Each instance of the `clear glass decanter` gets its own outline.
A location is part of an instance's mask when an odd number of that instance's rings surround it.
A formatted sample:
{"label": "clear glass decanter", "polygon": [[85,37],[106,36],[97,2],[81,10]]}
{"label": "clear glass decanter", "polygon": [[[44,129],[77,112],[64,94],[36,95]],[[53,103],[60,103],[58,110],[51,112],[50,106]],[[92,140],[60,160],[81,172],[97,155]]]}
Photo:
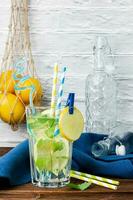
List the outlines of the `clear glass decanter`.
{"label": "clear glass decanter", "polygon": [[131,153],[133,150],[133,124],[131,123],[129,124],[124,121],[120,121],[120,96],[118,91],[117,78],[115,71],[114,61],[112,55],[111,50],[105,37],[97,37],[96,42],[93,49],[94,53],[94,64],[93,73],[88,76],[86,82],[86,92],[85,90],[86,98],[86,131],[88,132],[100,134],[101,133],[107,135],[106,137],[92,145],[92,154],[97,157],[105,156],[109,154],[123,155]]}
{"label": "clear glass decanter", "polygon": [[107,39],[104,37],[97,36],[99,37],[96,38],[96,42],[93,49],[94,57],[94,64],[93,73],[88,75],[86,82],[86,89],[85,93],[86,97],[86,131],[89,132],[95,133],[110,134],[113,132],[113,128],[115,127],[116,119],[116,83],[114,79],[113,78],[114,68],[113,63],[108,63],[106,66],[106,59],[110,52],[110,47],[109,47]]}

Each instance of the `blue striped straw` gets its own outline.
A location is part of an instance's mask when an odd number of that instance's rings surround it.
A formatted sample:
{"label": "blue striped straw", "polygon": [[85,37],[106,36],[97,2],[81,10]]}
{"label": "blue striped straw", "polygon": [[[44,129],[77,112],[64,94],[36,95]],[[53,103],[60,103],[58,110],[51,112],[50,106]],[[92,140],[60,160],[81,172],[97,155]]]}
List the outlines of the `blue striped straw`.
{"label": "blue striped straw", "polygon": [[66,67],[63,67],[61,79],[60,84],[58,95],[58,97],[56,109],[56,116],[57,124],[54,134],[54,136],[57,136],[59,133],[59,129],[58,125],[60,114],[61,107],[63,94],[63,85],[64,87],[65,77]]}

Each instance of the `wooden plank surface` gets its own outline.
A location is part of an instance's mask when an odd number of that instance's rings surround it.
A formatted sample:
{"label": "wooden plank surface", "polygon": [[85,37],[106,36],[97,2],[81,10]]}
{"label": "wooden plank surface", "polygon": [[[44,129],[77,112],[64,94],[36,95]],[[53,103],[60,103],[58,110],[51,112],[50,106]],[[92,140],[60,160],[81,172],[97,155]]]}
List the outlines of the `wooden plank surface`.
{"label": "wooden plank surface", "polygon": [[[105,188],[98,186],[93,185],[88,189],[85,191],[73,190],[67,187],[56,189],[51,189],[39,188],[34,186],[33,187],[31,183],[20,186],[8,188],[0,188],[0,199],[7,200],[18,200],[16,199],[32,200],[42,199],[49,200],[58,200],[56,199],[66,200],[70,199],[75,200],[102,200],[123,200],[127,199],[129,200],[133,200],[133,180],[120,180],[120,185],[116,191]],[[0,148],[0,155],[2,156],[12,148],[7,147],[5,148]]]}
{"label": "wooden plank surface", "polygon": [[0,148],[0,156],[4,155],[6,153],[12,149],[11,147],[3,147],[5,148],[1,147]]}
{"label": "wooden plank surface", "polygon": [[86,191],[73,190],[67,187],[62,188],[58,189],[50,189],[38,188],[29,184],[28,184],[21,186],[14,187],[6,189],[2,189],[1,187],[0,194],[0,199],[37,199],[54,200],[59,199],[64,200],[69,199],[76,200],[80,199],[85,200],[89,199],[94,200],[122,200],[126,199],[131,200],[133,199],[133,181],[131,180],[120,180],[121,183],[118,189],[118,190],[115,191],[98,186],[96,186],[92,185],[89,189],[85,190]]}

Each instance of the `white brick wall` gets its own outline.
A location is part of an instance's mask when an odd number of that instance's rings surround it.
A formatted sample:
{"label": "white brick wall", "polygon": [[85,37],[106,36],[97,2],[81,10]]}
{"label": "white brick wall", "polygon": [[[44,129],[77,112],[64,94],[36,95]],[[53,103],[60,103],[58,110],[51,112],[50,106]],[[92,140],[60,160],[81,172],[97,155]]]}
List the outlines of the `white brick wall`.
{"label": "white brick wall", "polygon": [[[65,99],[68,91],[74,91],[77,93],[76,100],[77,104],[84,113],[85,108],[84,103],[84,90],[86,75],[91,72],[93,66],[92,51],[95,35],[100,34],[108,35],[109,41],[115,56],[116,68],[118,75],[129,75],[133,74],[133,21],[133,0],[55,0],[30,0],[29,7],[29,15],[31,39],[34,57],[37,68],[38,68],[44,83],[45,95],[49,98],[51,87],[51,78],[47,76],[52,74],[52,68],[54,63],[58,60],[63,65],[68,65],[69,67],[67,74],[67,77],[65,89]],[[8,29],[10,0],[0,0],[0,58],[2,57],[4,45],[6,38]],[[23,139],[24,136],[21,129],[18,133],[12,133],[12,132],[7,125],[0,124],[1,127],[0,136],[1,145],[14,145]],[[125,95],[124,90],[123,91],[122,95]],[[82,90],[80,89],[82,84]]]}

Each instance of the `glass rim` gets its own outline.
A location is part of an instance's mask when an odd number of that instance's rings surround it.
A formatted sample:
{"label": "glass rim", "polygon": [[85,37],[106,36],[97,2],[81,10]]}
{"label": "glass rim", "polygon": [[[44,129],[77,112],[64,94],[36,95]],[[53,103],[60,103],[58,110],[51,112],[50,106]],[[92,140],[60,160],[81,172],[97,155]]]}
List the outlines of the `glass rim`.
{"label": "glass rim", "polygon": [[[35,111],[39,111],[40,109],[40,112],[43,111],[52,109],[49,107],[51,106],[34,106],[35,110]],[[32,108],[29,104],[27,107],[26,105],[26,113],[25,111],[26,115],[26,119],[29,115],[28,113],[31,112],[30,115],[32,115],[33,113],[32,112]]]}
{"label": "glass rim", "polygon": [[[49,106],[34,106],[32,107],[40,109],[47,108],[51,109],[51,107]],[[28,108],[32,109],[30,105],[27,105],[26,108],[27,110]]]}

